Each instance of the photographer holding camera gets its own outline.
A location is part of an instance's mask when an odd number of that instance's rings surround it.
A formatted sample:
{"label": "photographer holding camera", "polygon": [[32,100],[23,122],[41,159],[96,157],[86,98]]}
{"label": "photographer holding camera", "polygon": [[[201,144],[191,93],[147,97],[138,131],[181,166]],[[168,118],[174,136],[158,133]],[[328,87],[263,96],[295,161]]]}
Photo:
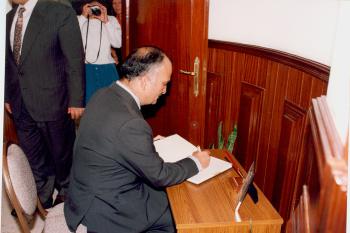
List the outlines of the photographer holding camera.
{"label": "photographer holding camera", "polygon": [[85,105],[89,100],[96,90],[109,85],[114,81],[118,80],[119,78],[114,62],[115,62],[111,55],[111,47],[117,48],[121,48],[121,27],[116,18],[107,14],[108,6],[107,2],[101,1],[92,1],[85,3],[82,7],[82,13],[78,17],[78,19],[81,31],[85,54],[86,80]]}

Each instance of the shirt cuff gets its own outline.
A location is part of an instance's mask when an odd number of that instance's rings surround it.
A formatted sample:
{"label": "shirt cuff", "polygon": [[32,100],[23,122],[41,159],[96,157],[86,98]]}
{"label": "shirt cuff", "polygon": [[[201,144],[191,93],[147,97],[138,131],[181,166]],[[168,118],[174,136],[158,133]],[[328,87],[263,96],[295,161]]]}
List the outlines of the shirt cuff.
{"label": "shirt cuff", "polygon": [[195,157],[191,155],[192,156],[187,157],[191,159],[195,162],[195,163],[199,171],[203,170],[203,169],[198,159]]}

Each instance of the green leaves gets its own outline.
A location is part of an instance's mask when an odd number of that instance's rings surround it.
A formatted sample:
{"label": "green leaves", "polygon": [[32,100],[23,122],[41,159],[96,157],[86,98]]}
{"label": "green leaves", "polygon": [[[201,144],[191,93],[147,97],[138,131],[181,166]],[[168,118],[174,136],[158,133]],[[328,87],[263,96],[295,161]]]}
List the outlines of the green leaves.
{"label": "green leaves", "polygon": [[222,121],[220,121],[218,128],[218,149],[223,149],[224,145],[224,139],[222,135]]}
{"label": "green leaves", "polygon": [[229,134],[228,139],[227,145],[226,147],[229,152],[232,153],[235,141],[236,141],[237,135],[237,127],[235,124],[233,131]]}
{"label": "green leaves", "polygon": [[[226,149],[231,153],[232,153],[237,136],[237,125],[235,125],[233,131],[229,134],[226,146]],[[221,149],[225,149],[225,140],[222,134],[222,131],[223,123],[224,122],[220,121],[218,127],[217,133],[218,141],[217,143],[218,147],[216,148]],[[214,144],[212,144],[212,149],[214,149]]]}

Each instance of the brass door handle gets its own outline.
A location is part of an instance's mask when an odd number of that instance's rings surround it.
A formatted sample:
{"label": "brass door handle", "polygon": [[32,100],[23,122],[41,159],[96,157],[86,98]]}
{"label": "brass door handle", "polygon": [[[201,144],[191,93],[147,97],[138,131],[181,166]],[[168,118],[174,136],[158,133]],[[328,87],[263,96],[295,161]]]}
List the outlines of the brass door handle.
{"label": "brass door handle", "polygon": [[193,72],[182,70],[180,68],[179,72],[180,70],[180,73],[193,76],[196,74]]}
{"label": "brass door handle", "polygon": [[200,62],[198,57],[196,57],[194,61],[194,70],[193,72],[189,71],[181,70],[180,68],[179,72],[182,74],[189,75],[194,77],[194,88],[193,92],[195,97],[197,97],[199,93],[199,66]]}

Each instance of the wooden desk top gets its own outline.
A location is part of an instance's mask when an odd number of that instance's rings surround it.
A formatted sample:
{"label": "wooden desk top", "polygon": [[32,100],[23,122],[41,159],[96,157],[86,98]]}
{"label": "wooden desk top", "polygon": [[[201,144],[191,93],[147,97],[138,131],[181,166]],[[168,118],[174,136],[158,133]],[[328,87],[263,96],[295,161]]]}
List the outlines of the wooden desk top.
{"label": "wooden desk top", "polygon": [[[244,177],[246,173],[236,159],[227,152],[220,150],[212,150],[211,154],[216,157],[228,160],[233,164],[233,168],[201,184],[197,185],[191,183],[187,181],[181,184],[167,188],[167,193],[177,229],[180,230],[206,228],[217,228],[244,225],[248,228],[264,224],[274,225],[280,228],[283,222],[282,219],[258,187],[255,185],[258,191],[259,200],[257,204],[253,202],[249,195],[246,196],[238,212],[241,221],[236,221],[234,212],[235,206],[235,200],[237,193],[238,186],[233,179],[235,176],[239,180],[240,175],[237,172],[237,167]],[[278,231],[268,231],[267,232],[280,232]]]}

